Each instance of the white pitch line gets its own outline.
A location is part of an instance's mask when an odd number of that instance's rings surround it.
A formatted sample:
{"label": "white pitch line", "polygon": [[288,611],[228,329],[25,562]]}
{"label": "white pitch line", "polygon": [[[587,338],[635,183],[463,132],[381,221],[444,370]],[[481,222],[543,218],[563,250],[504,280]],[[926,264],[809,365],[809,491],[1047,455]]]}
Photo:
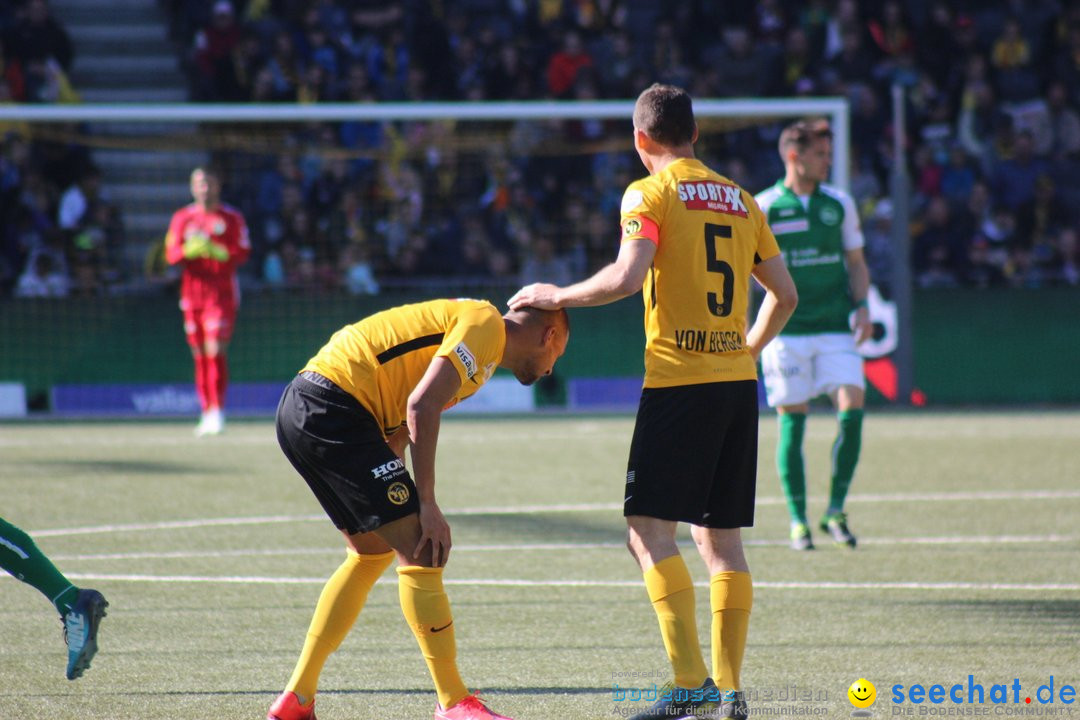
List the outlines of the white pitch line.
{"label": "white pitch line", "polygon": [[[755,589],[836,590],[944,590],[1039,591],[1080,591],[1080,584],[1052,583],[994,583],[960,582],[927,583],[911,582],[793,582],[754,580]],[[282,584],[325,585],[326,577],[221,576],[69,573],[67,577],[74,580],[125,582],[227,584]],[[482,578],[466,579],[446,578],[443,583],[456,586],[501,587],[625,588],[641,589],[641,581],[489,579]],[[393,584],[393,579],[381,579],[378,584]],[[698,582],[695,587],[708,588],[710,583]]]}
{"label": "white pitch line", "polygon": [[[55,561],[174,559],[200,559],[262,557],[281,557],[315,555],[342,555],[343,547],[312,547],[268,549],[261,548],[226,550],[143,552],[51,555]],[[1080,535],[1040,535],[966,536],[867,538],[860,540],[860,544],[885,546],[896,545],[1047,544],[1068,543],[1080,541]],[[453,546],[454,553],[517,552],[545,552],[608,549],[625,550],[625,542],[566,542],[562,543],[479,544],[462,544]],[[787,539],[750,539],[744,541],[744,545],[758,547],[787,547]],[[692,542],[679,542],[682,547],[694,547]]]}
{"label": "white pitch line", "polygon": [[326,520],[326,515],[299,515],[295,516],[260,516],[209,518],[146,523],[116,524],[69,528],[63,528],[34,531],[28,533],[35,537],[48,537],[137,531],[183,529],[213,526],[227,526],[306,522]]}
{"label": "white pitch line", "polygon": [[[134,531],[144,531],[198,528],[196,527],[327,521],[324,515],[276,516],[230,517],[80,527],[39,530],[30,532],[33,537],[49,537]],[[863,503],[981,501],[1054,500],[1080,499],[1080,490],[1011,490],[932,493],[911,493],[850,495],[847,502],[855,504]],[[501,515],[614,511],[622,510],[622,503],[583,503],[579,504],[534,504],[511,506],[485,506],[449,509],[443,511],[446,516]],[[755,502],[761,506],[781,505],[786,501],[781,497],[761,497]],[[824,499],[823,497],[811,496],[811,501]]]}

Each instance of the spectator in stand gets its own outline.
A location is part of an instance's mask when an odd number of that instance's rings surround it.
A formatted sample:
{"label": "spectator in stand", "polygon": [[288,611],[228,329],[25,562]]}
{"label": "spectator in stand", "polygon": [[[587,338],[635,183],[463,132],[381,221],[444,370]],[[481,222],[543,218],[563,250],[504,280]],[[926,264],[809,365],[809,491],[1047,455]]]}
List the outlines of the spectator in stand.
{"label": "spectator in stand", "polygon": [[601,41],[604,53],[597,63],[597,75],[604,97],[614,98],[631,97],[635,85],[635,77],[639,71],[639,62],[629,35],[624,30],[603,36]]}
{"label": "spectator in stand", "polygon": [[992,187],[995,206],[1003,207],[1015,212],[1034,199],[1036,183],[1039,177],[1046,174],[1048,170],[1047,162],[1035,156],[1032,133],[1027,130],[1022,130],[1016,134],[1011,157],[998,163],[992,174]]}
{"label": "spectator in stand", "polygon": [[829,61],[828,69],[832,71],[841,82],[848,85],[869,83],[874,66],[872,53],[865,43],[866,33],[859,26],[852,26],[844,29],[841,35],[841,44],[839,52]]}
{"label": "spectator in stand", "polygon": [[329,34],[319,18],[318,11],[315,7],[309,11],[309,16],[307,20],[305,40],[305,51],[308,65],[320,66],[329,78],[341,77],[342,62],[338,50],[332,42]]}
{"label": "spectator in stand", "polygon": [[763,44],[774,49],[779,49],[787,35],[788,21],[780,0],[761,0],[754,5],[754,33]]}
{"label": "spectator in stand", "polygon": [[21,102],[26,99],[25,90],[25,77],[21,60],[14,52],[10,52],[4,38],[0,34],[0,101],[4,104],[11,102]]}
{"label": "spectator in stand", "polygon": [[967,261],[967,272],[964,284],[979,288],[984,288],[1004,284],[1003,263],[997,259],[987,239],[980,235],[973,238],[969,246]]}
{"label": "spectator in stand", "polygon": [[893,205],[890,199],[885,198],[876,202],[864,226],[864,253],[867,265],[875,285],[886,295],[890,295],[891,281],[893,274],[893,242],[892,237]]}
{"label": "spectator in stand", "polygon": [[913,235],[912,242],[914,268],[918,283],[924,287],[948,285],[956,285],[964,274],[964,265],[967,255],[965,239],[959,236],[951,219],[952,213],[946,200],[939,196],[929,199],[924,227]]}
{"label": "spectator in stand", "polygon": [[275,36],[272,54],[265,67],[269,72],[271,80],[271,92],[270,99],[275,101],[296,102],[298,95],[298,89],[301,77],[301,69],[299,60],[291,34],[287,30],[282,30]]}
{"label": "spectator in stand", "polygon": [[377,295],[380,291],[380,287],[375,275],[366,245],[351,243],[344,247],[340,255],[339,266],[341,271],[343,284],[348,293],[354,295]]}
{"label": "spectator in stand", "polygon": [[889,60],[895,60],[902,56],[916,51],[916,47],[911,29],[901,4],[898,0],[887,0],[882,7],[880,15],[870,19],[868,23],[868,30],[879,51]]}
{"label": "spectator in stand", "polygon": [[57,223],[61,229],[74,231],[78,230],[88,223],[94,214],[93,210],[96,205],[102,202],[101,193],[101,172],[97,167],[92,165],[84,170],[76,183],[66,190],[60,200],[57,216]]}
{"label": "spectator in stand", "polygon": [[917,147],[913,161],[913,176],[916,202],[924,201],[928,198],[941,194],[941,180],[943,169],[934,156],[933,149],[926,145]]}
{"label": "spectator in stand", "polygon": [[940,184],[941,191],[950,202],[954,204],[962,203],[971,193],[978,175],[971,164],[970,158],[961,145],[954,144],[949,148],[947,165],[942,169]]}
{"label": "spectator in stand", "polygon": [[224,410],[228,377],[226,349],[234,328],[239,296],[235,270],[245,262],[250,252],[247,225],[239,212],[221,202],[221,174],[215,168],[199,167],[192,172],[190,188],[195,202],[180,209],[173,215],[165,241],[167,262],[183,267],[180,307],[183,313],[185,334],[194,359],[196,387],[203,415],[195,433],[199,436],[220,434],[224,428]]}
{"label": "spectator in stand", "polygon": [[995,132],[995,125],[999,119],[993,87],[988,81],[985,58],[979,53],[968,58],[963,87],[961,92],[960,111],[957,120],[957,137],[967,153],[977,159],[981,170],[985,172],[991,165],[993,150],[992,144]]}
{"label": "spectator in stand", "polygon": [[932,76],[939,87],[948,87],[953,69],[956,65],[955,59],[963,56],[956,40],[956,32],[954,14],[951,3],[946,0],[935,0],[930,9],[928,22],[919,32],[920,42],[916,52],[920,67]]}
{"label": "spectator in stand", "polygon": [[1069,104],[1068,91],[1064,83],[1060,81],[1054,81],[1048,86],[1046,100],[1049,119],[1050,149],[1053,154],[1071,155],[1080,151],[1080,115],[1075,108]]}
{"label": "spectator in stand", "polygon": [[585,49],[580,34],[574,30],[565,33],[561,50],[552,55],[547,67],[547,87],[553,97],[560,98],[568,97],[582,68],[593,66],[593,59]]}
{"label": "spectator in stand", "polygon": [[787,32],[781,61],[780,84],[778,88],[773,89],[782,95],[792,95],[799,94],[800,85],[805,88],[808,83],[812,83],[817,71],[817,59],[812,56],[808,39],[805,30],[799,27],[793,27]]}
{"label": "spectator in stand", "polygon": [[31,256],[26,269],[19,278],[14,293],[16,297],[25,298],[56,298],[68,296],[70,288],[70,278],[58,268],[51,253],[40,251]]}
{"label": "spectator in stand", "polygon": [[1065,30],[1065,38],[1056,55],[1054,72],[1056,79],[1064,83],[1067,88],[1071,88],[1070,102],[1074,105],[1080,105],[1080,19]]}
{"label": "spectator in stand", "polygon": [[767,58],[761,48],[756,45],[748,29],[743,26],[731,26],[723,30],[721,43],[704,52],[704,60],[708,67],[723,67],[722,80],[715,90],[715,94],[725,97],[751,97],[763,95],[767,89]]}
{"label": "spectator in stand", "polygon": [[1060,282],[1075,287],[1080,285],[1080,244],[1078,244],[1078,231],[1072,227],[1066,227],[1061,230],[1058,236],[1058,276]]}
{"label": "spectator in stand", "polygon": [[1015,17],[1009,17],[1005,22],[1002,32],[994,42],[990,54],[990,63],[994,70],[995,82],[1000,97],[1006,101],[1015,102],[1028,99],[1038,91],[1037,77],[1031,70],[1033,59],[1033,53],[1030,41],[1023,34],[1019,20]]}
{"label": "spectator in stand", "polygon": [[217,0],[213,5],[210,23],[195,34],[192,50],[192,60],[194,65],[195,85],[192,92],[195,99],[211,101],[239,97],[240,91],[233,54],[242,41],[242,30],[236,21],[234,9],[230,0]]}
{"label": "spectator in stand", "polygon": [[13,56],[20,58],[24,65],[31,63],[47,64],[51,60],[55,61],[65,75],[70,72],[73,59],[72,43],[68,34],[61,24],[52,17],[47,0],[29,0],[25,7],[25,12],[21,21],[17,23],[10,37],[11,51]]}
{"label": "spectator in stand", "polygon": [[837,0],[826,22],[823,55],[826,60],[832,60],[841,50],[843,44],[842,37],[845,33],[854,29],[862,32],[866,32],[864,25],[860,17],[860,9],[857,0]]}
{"label": "spectator in stand", "polygon": [[523,263],[518,279],[519,284],[523,286],[540,282],[564,286],[568,285],[575,279],[572,275],[569,263],[564,258],[557,255],[555,244],[549,236],[543,234],[534,238],[529,252]]}
{"label": "spectator in stand", "polygon": [[1074,222],[1076,218],[1076,210],[1063,205],[1058,197],[1053,180],[1047,175],[1040,175],[1035,182],[1034,196],[1031,201],[1020,207],[1017,213],[1017,245],[1030,250],[1037,246],[1050,244],[1048,239],[1056,235],[1060,229]]}

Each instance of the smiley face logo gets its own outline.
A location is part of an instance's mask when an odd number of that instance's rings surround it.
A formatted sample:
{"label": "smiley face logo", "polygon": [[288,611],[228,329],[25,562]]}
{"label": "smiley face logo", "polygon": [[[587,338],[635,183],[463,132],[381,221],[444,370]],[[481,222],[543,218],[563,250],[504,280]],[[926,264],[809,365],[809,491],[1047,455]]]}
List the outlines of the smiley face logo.
{"label": "smiley face logo", "polygon": [[862,709],[870,707],[874,702],[876,698],[876,689],[874,685],[864,678],[860,678],[851,685],[848,690],[848,696],[849,700],[854,707]]}

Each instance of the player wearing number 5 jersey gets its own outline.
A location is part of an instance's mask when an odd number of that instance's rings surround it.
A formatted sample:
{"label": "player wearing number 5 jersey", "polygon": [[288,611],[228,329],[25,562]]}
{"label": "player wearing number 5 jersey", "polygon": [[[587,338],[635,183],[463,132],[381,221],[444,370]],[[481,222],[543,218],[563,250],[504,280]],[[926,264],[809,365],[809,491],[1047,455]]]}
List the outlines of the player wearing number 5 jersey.
{"label": "player wearing number 5 jersey", "polygon": [[[616,261],[582,282],[564,288],[543,284],[528,285],[510,299],[510,305],[553,308],[604,305],[643,289],[645,312],[645,377],[628,462],[624,510],[630,550],[640,566],[674,673],[673,687],[634,719],[683,717],[711,712],[720,704],[723,717],[747,717],[739,677],[752,602],[752,584],[741,542],[741,527],[752,526],[756,477],[758,412],[755,362],[762,348],[779,332],[797,304],[796,290],[765,219],[751,195],[730,180],[710,170],[693,156],[697,132],[690,96],[677,87],[656,84],[644,91],[636,102],[633,119],[635,147],[650,176],[630,185],[622,198],[622,242]],[[694,586],[674,539],[678,522],[687,522],[710,574],[712,673],[706,667],[696,631]],[[754,326],[744,332],[751,274],[767,290]]]}

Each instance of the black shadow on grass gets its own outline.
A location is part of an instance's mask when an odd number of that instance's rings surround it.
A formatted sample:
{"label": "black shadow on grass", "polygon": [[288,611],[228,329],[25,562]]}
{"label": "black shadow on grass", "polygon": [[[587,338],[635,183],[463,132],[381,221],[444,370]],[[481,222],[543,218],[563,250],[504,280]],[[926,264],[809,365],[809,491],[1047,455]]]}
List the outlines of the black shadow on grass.
{"label": "black shadow on grass", "polygon": [[34,462],[35,467],[51,467],[64,472],[88,472],[117,475],[168,475],[197,473],[202,474],[213,474],[221,470],[205,466],[177,463],[157,462],[142,460],[48,460]]}
{"label": "black shadow on grass", "polygon": [[985,617],[989,622],[1002,623],[1009,625],[1031,625],[1057,633],[1080,634],[1080,599],[1039,599],[994,598],[990,599],[962,599],[919,604],[937,606],[944,610]]}
{"label": "black shadow on grass", "polygon": [[588,520],[581,513],[505,514],[482,514],[452,517],[454,527],[468,528],[470,532],[483,532],[488,539],[508,538],[519,542],[532,540],[538,542],[622,542],[626,539],[622,516],[614,511],[601,511],[602,519]]}

